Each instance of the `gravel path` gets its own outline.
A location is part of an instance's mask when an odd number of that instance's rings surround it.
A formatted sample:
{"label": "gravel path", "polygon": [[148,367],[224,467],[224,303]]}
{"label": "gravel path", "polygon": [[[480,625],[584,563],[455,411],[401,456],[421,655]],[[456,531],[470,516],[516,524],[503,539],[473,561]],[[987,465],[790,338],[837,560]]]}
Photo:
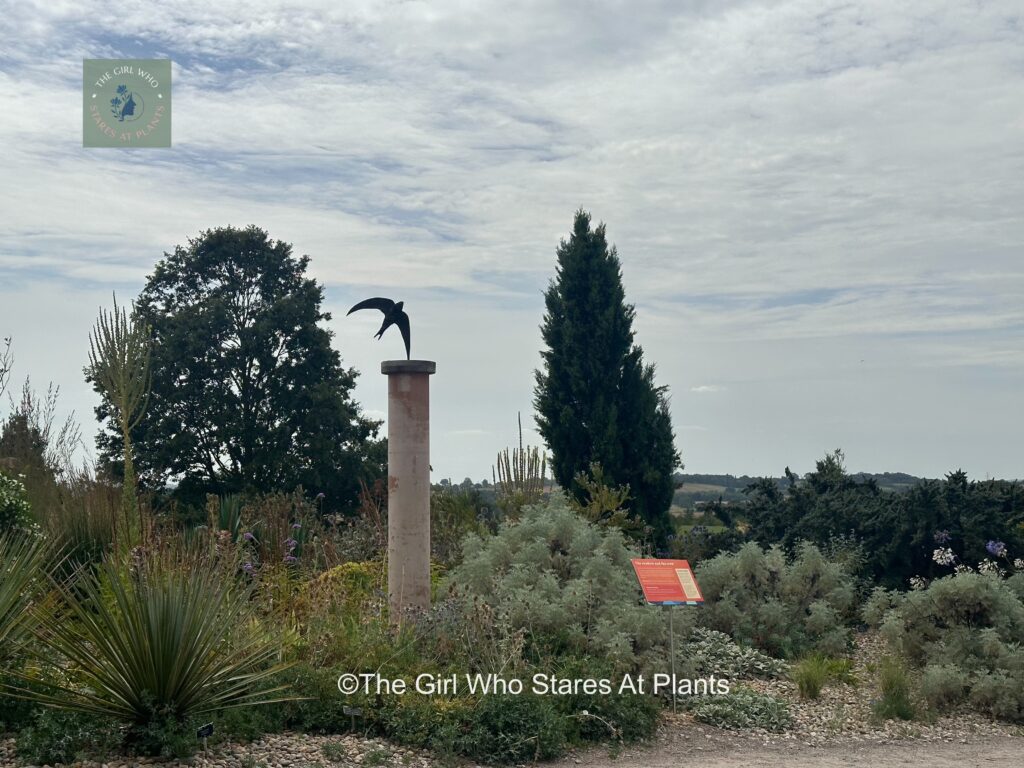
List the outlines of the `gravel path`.
{"label": "gravel path", "polygon": [[1024,737],[1005,737],[973,742],[902,741],[886,743],[838,741],[826,746],[809,746],[802,744],[764,743],[756,739],[730,734],[723,738],[721,732],[714,735],[698,734],[659,739],[659,743],[648,749],[626,749],[613,758],[607,751],[595,750],[552,763],[550,768],[574,768],[579,765],[601,768],[776,768],[847,768],[851,766],[869,766],[873,768],[906,768],[910,766],[923,766],[927,768],[973,768],[977,766],[1019,766],[1024,764]]}
{"label": "gravel path", "polygon": [[[654,743],[644,746],[630,746],[614,754],[605,747],[577,753],[550,764],[550,768],[574,768],[581,765],[599,768],[794,768],[843,768],[854,765],[887,768],[922,766],[929,768],[971,768],[975,766],[1016,766],[1024,764],[1024,736],[984,736],[980,734],[956,742],[918,739],[890,741],[841,738],[828,745],[812,745],[784,737],[732,732],[679,720],[663,727]],[[317,737],[299,734],[281,734],[247,745],[229,746],[196,755],[191,764],[195,768],[365,768],[432,768],[453,765],[422,752],[400,748],[382,741],[348,736]],[[179,768],[182,763],[150,760],[114,760],[103,762],[76,763],[79,768]],[[16,767],[11,741],[0,741],[0,768]]]}

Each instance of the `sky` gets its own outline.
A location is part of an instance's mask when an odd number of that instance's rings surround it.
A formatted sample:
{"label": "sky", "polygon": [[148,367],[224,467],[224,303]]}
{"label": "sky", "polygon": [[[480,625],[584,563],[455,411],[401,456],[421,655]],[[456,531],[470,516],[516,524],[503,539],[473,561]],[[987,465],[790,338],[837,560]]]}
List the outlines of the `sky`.
{"label": "sky", "polygon": [[[687,471],[778,476],[786,466],[805,473],[827,452],[842,447],[851,471],[902,471],[934,478],[961,467],[973,477],[1024,478],[1024,24],[1020,2],[890,2],[669,0],[354,2],[96,2],[3,2],[0,36],[0,337],[12,336],[16,378],[59,385],[62,414],[75,411],[91,449],[96,398],[82,378],[90,329],[100,306],[136,296],[161,255],[211,227],[258,225],[311,258],[310,273],[323,283],[334,343],[346,365],[361,371],[354,396],[369,415],[386,416],[386,382],[378,362],[403,355],[397,333],[375,342],[378,316],[344,314],[354,302],[375,294],[404,299],[413,323],[413,356],[438,361],[431,383],[433,479],[490,478],[496,453],[517,441],[516,416],[522,412],[526,444],[542,444],[533,421],[533,371],[540,363],[543,292],[554,273],[556,249],[580,206],[604,224],[620,255],[627,300],[636,306],[635,336],[669,393],[677,444]],[[173,149],[82,149],[82,58],[169,58],[173,60]]]}

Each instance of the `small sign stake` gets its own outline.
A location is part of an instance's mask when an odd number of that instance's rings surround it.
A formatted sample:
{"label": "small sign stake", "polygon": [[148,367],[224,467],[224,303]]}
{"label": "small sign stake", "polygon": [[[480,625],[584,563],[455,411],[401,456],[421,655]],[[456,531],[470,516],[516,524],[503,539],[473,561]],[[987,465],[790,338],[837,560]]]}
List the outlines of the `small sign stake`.
{"label": "small sign stake", "polygon": [[677,696],[676,663],[674,637],[674,615],[672,608],[679,605],[702,605],[704,600],[687,560],[636,558],[631,560],[647,604],[665,606],[669,611],[670,646],[672,681],[672,695],[673,713],[677,712]]}
{"label": "small sign stake", "polygon": [[197,731],[197,739],[202,739],[203,745],[204,756],[206,755],[208,746],[207,738],[214,733],[214,727],[213,723],[207,723],[199,728]]}

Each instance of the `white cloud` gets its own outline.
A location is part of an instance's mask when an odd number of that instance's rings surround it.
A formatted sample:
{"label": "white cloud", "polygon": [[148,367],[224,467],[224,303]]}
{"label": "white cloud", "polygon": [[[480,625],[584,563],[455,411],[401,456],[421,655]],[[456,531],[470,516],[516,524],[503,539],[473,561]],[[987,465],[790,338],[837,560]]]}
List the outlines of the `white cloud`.
{"label": "white cloud", "polygon": [[[365,406],[384,407],[375,364],[385,348],[340,319],[347,302],[367,290],[399,292],[414,299],[417,347],[439,357],[437,420],[504,436],[515,410],[529,415],[543,290],[553,271],[554,251],[578,205],[604,220],[620,251],[628,299],[636,303],[638,339],[672,393],[677,424],[720,398],[689,399],[711,386],[729,388],[731,407],[709,424],[708,442],[683,446],[690,468],[744,471],[763,459],[766,471],[841,443],[845,432],[795,434],[781,407],[799,392],[804,412],[826,411],[833,394],[816,384],[829,376],[879,394],[860,418],[881,431],[902,411],[880,385],[916,370],[932,373],[906,388],[927,387],[936,409],[957,402],[971,412],[955,442],[989,472],[1011,474],[1012,437],[1024,424],[1001,415],[999,435],[982,426],[1023,377],[1022,338],[1024,161],[1020,10],[1010,1],[977,5],[910,2],[596,2],[583,14],[574,3],[333,2],[179,2],[162,5],[129,0],[121,3],[18,3],[0,21],[6,47],[0,61],[0,138],[6,154],[0,190],[0,332],[24,338],[81,336],[58,303],[89,302],[72,312],[79,321],[93,315],[96,296],[137,291],[159,254],[210,226],[258,224],[313,257],[312,270],[327,286],[339,347],[364,370],[357,394]],[[122,152],[80,148],[80,58],[124,55],[174,58],[174,150]],[[876,456],[894,468],[946,466],[931,415],[905,426],[920,438]],[[438,466],[482,476],[481,438],[437,442]],[[51,371],[69,396],[85,387],[76,368],[25,350],[22,363]],[[742,387],[753,380],[789,382],[769,400]],[[763,407],[752,422],[734,411],[740,396]],[[954,387],[953,369],[972,372],[967,395]],[[751,440],[762,427],[777,443]],[[987,402],[962,404],[975,391]]]}

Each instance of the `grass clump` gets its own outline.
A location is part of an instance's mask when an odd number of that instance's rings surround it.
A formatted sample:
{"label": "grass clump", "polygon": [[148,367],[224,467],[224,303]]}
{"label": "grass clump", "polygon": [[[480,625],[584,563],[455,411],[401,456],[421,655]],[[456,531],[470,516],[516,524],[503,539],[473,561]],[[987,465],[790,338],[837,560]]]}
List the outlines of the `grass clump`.
{"label": "grass clump", "polygon": [[882,659],[879,666],[879,684],[881,695],[873,704],[872,709],[875,715],[883,719],[890,719],[911,720],[915,717],[916,711],[911,698],[911,689],[909,672],[903,662],[896,657],[888,656]]}
{"label": "grass clump", "polygon": [[825,685],[831,682],[847,684],[856,684],[856,679],[852,672],[852,660],[828,657],[821,654],[812,654],[794,665],[791,670],[791,677],[797,685],[800,696],[804,699],[817,699]]}

